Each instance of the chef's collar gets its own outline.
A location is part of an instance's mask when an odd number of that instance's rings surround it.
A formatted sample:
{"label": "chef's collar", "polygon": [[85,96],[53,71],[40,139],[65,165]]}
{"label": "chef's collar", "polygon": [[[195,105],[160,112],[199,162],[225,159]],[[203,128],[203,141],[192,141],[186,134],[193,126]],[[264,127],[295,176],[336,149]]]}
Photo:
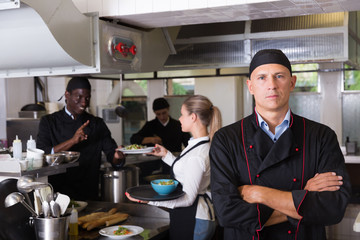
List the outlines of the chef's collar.
{"label": "chef's collar", "polygon": [[290,107],[288,110],[286,114],[282,123],[275,127],[275,134],[273,134],[270,130],[268,125],[266,122],[256,110],[256,107],[255,109],[258,119],[259,125],[260,127],[274,142],[277,141],[284,132],[289,128],[290,122]]}
{"label": "chef's collar", "polygon": [[168,119],[165,123],[162,123],[158,118],[159,123],[160,122],[165,128],[169,122],[170,118],[169,116]]}
{"label": "chef's collar", "polygon": [[69,111],[68,110],[65,105],[65,112],[73,119],[75,119],[71,112]]}

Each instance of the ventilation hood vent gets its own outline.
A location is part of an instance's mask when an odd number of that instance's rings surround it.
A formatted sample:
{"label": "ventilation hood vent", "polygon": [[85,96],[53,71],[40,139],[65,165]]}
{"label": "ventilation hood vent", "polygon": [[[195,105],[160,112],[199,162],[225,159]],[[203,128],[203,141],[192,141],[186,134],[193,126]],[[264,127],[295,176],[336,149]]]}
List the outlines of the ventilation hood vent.
{"label": "ventilation hood vent", "polygon": [[0,2],[0,78],[16,77],[87,74],[112,74],[156,71],[163,66],[171,50],[172,42],[176,37],[179,29],[157,29],[150,31],[142,31],[100,20],[97,13],[85,15],[79,12],[71,0],[44,1],[30,0],[22,1]]}
{"label": "ventilation hood vent", "polygon": [[[191,26],[183,26],[174,45],[177,53],[168,57],[163,70],[207,68],[246,67],[248,66],[252,57],[257,51],[267,48],[273,48],[282,49],[287,55],[292,63],[321,62],[346,62],[354,67],[358,68],[360,63],[360,28],[356,27],[360,20],[356,12],[350,13],[334,13],[304,16],[283,18],[266,19],[243,22],[243,25],[238,24],[236,30],[229,31],[220,36],[215,34],[212,36],[207,35],[199,36],[200,28],[204,33],[206,28],[213,29],[212,24],[207,24]],[[225,26],[226,22],[221,29],[224,33]],[[194,32],[196,37],[190,37]]]}

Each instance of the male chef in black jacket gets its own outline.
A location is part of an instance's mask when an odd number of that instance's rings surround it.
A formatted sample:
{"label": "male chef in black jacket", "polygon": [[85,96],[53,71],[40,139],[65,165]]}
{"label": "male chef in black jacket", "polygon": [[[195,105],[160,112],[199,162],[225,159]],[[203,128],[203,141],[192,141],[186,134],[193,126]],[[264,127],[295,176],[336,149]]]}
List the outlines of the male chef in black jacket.
{"label": "male chef in black jacket", "polygon": [[[165,98],[156,98],[153,102],[152,108],[157,118],[146,122],[144,126],[136,133],[131,136],[130,141],[133,144],[140,144],[144,145],[153,146],[156,144],[160,144],[164,146],[168,151],[173,152],[181,152],[184,144],[185,148],[186,147],[190,138],[190,134],[182,131],[180,122],[169,115],[169,110],[170,106],[168,102]],[[165,175],[170,173],[170,167],[162,161],[159,161],[163,169],[162,171]]]}
{"label": "male chef in black jacket", "polygon": [[233,239],[250,240],[256,239],[273,240],[293,239],[302,240],[319,240],[326,239],[325,226],[338,223],[343,217],[350,195],[351,188],[342,153],[335,133],[329,127],[294,114],[289,107],[289,96],[295,86],[296,78],[292,73],[290,62],[281,50],[268,49],[257,52],[251,62],[249,72],[251,78],[247,81],[248,89],[255,99],[256,106],[253,114],[233,124],[219,130],[214,136],[210,150],[211,168],[211,187],[213,200],[216,212],[220,225],[224,227],[224,239],[229,240]]}
{"label": "male chef in black jacket", "polygon": [[69,81],[64,95],[65,97],[66,106],[61,110],[52,114],[42,117],[39,126],[39,130],[37,138],[37,147],[45,151],[46,154],[64,151],[80,151],[79,166],[77,167],[68,168],[66,173],[57,175],[49,176],[49,181],[53,186],[55,191],[69,195],[71,199],[80,200],[99,200],[99,177],[102,151],[104,152],[107,160],[116,168],[123,166],[125,162],[124,155],[118,151],[115,151],[117,144],[111,136],[111,133],[102,119],[94,116],[85,111],[90,102],[91,92],[91,86],[87,78],[81,77],[74,77]]}

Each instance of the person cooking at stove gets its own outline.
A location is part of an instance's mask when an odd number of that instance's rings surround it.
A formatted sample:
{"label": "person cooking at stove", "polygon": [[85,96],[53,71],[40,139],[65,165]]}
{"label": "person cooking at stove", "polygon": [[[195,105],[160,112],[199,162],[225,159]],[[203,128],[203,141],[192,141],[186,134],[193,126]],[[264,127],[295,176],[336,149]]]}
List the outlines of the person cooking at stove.
{"label": "person cooking at stove", "polygon": [[37,138],[37,147],[45,151],[45,154],[56,153],[63,151],[76,151],[81,153],[78,162],[80,166],[68,168],[65,173],[49,176],[48,180],[56,191],[69,195],[71,199],[82,200],[99,200],[99,177],[102,152],[104,152],[107,160],[117,169],[123,166],[125,162],[125,156],[120,152],[116,150],[118,147],[103,119],[89,114],[86,110],[89,105],[91,96],[91,86],[89,80],[84,77],[74,77],[68,82],[64,96],[66,105],[62,110],[56,112],[42,117],[39,124],[39,128]]}
{"label": "person cooking at stove", "polygon": [[210,177],[209,148],[213,134],[221,127],[221,114],[218,108],[214,106],[208,98],[200,95],[195,95],[186,99],[181,108],[181,115],[179,119],[181,123],[181,127],[184,132],[190,132],[193,137],[189,140],[189,144],[181,153],[179,157],[175,157],[171,152],[161,145],[157,144],[152,154],[156,156],[160,156],[165,163],[171,166],[171,177],[179,181],[185,194],[177,199],[165,201],[140,201],[132,197],[126,192],[127,197],[132,201],[144,203],[161,207],[165,207],[170,209],[170,240],[208,240],[212,238],[216,226],[215,217],[209,193]]}
{"label": "person cooking at stove", "polygon": [[[154,146],[156,144],[161,144],[167,149],[172,152],[181,152],[184,144],[185,148],[186,147],[190,138],[190,134],[186,133],[181,130],[181,125],[179,121],[172,118],[169,114],[169,109],[170,107],[168,101],[164,98],[158,98],[153,101],[152,107],[156,117],[156,118],[150,121],[147,121],[143,127],[136,133],[131,136],[130,140],[131,144],[138,144],[150,146]],[[163,173],[169,173],[170,168],[163,164]]]}

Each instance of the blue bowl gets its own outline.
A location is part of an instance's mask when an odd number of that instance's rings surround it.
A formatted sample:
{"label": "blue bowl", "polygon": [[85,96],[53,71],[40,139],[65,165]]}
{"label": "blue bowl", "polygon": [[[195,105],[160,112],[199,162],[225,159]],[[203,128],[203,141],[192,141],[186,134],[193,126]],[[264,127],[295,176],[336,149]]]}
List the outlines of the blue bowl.
{"label": "blue bowl", "polygon": [[[152,181],[151,180],[151,185],[154,190],[155,191],[160,195],[167,195],[173,192],[176,188],[178,184],[178,182],[177,180],[169,179],[157,179]],[[159,184],[162,183],[166,183],[170,181],[173,181],[173,184],[167,185]]]}

